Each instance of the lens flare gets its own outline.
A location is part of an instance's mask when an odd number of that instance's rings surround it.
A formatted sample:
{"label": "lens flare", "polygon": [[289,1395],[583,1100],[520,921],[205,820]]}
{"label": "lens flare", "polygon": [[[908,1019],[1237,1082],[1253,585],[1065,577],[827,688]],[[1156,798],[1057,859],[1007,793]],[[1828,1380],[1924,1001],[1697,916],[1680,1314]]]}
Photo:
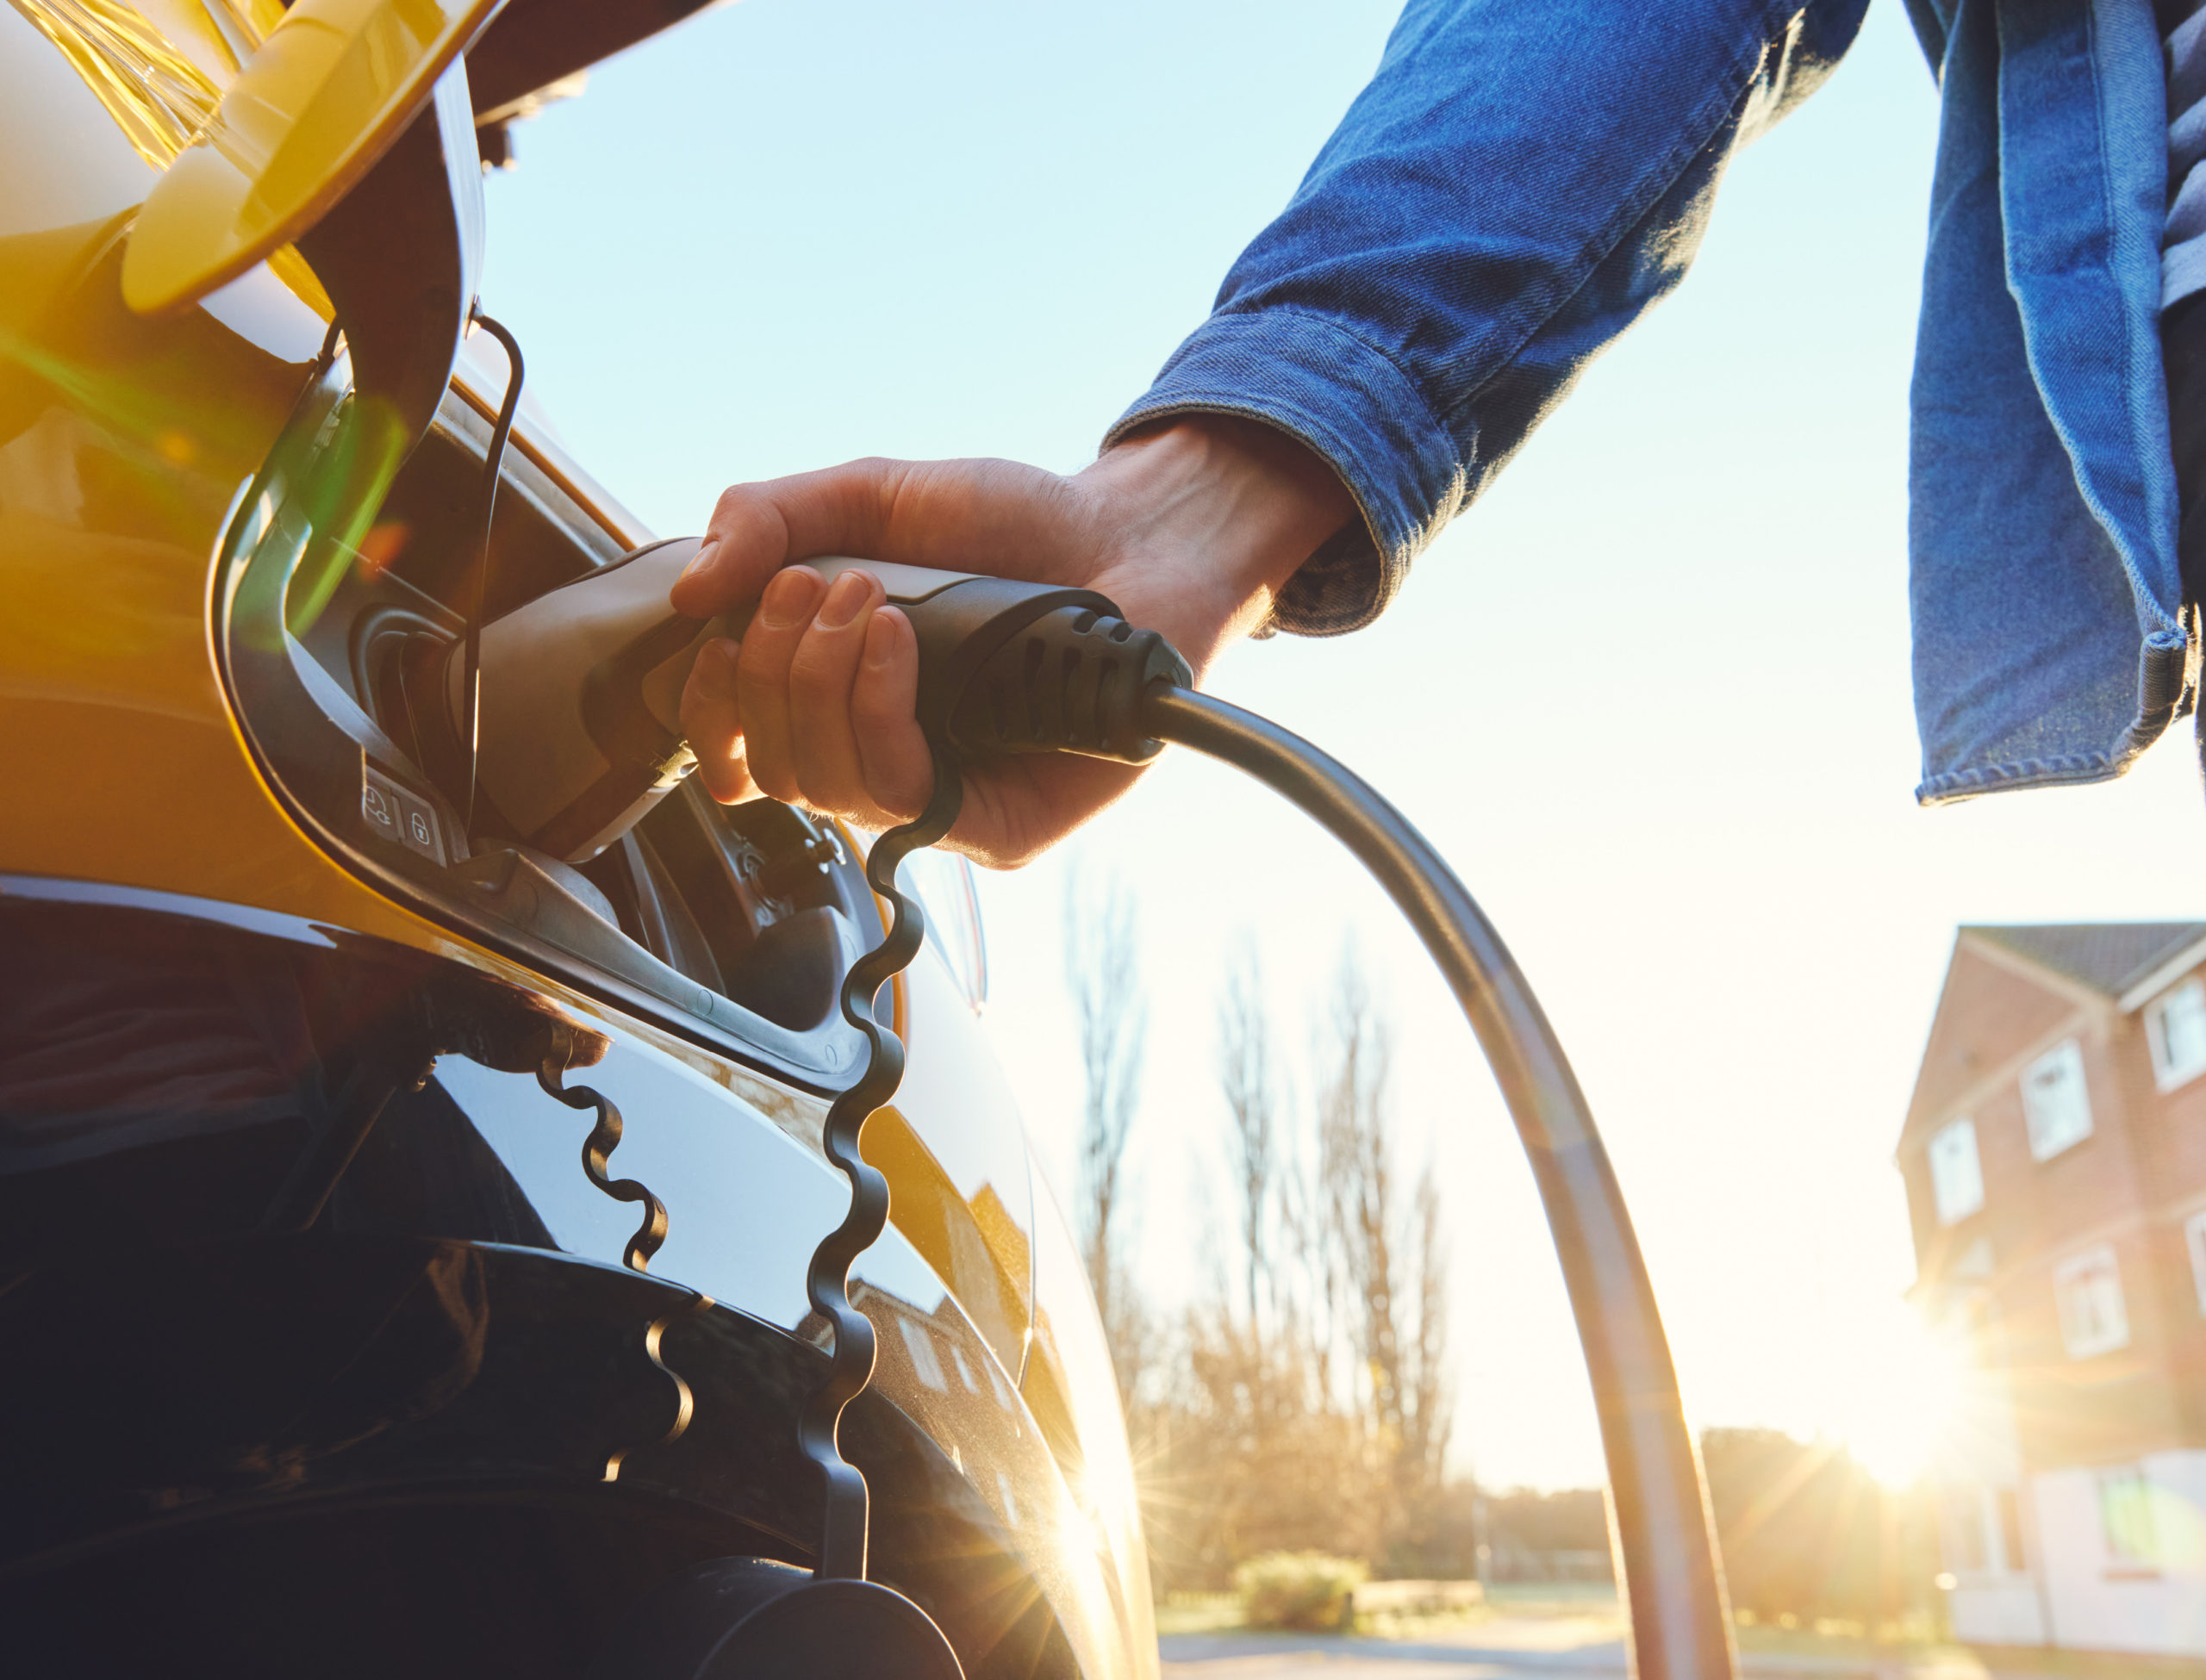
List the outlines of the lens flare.
{"label": "lens flare", "polygon": [[1935,1468],[1942,1452],[1966,1424],[1974,1384],[1966,1346],[1957,1339],[1935,1331],[1902,1304],[1896,1302],[1853,1327],[1841,1358],[1833,1361],[1829,1426],[1858,1462],[1886,1487],[1910,1485]]}

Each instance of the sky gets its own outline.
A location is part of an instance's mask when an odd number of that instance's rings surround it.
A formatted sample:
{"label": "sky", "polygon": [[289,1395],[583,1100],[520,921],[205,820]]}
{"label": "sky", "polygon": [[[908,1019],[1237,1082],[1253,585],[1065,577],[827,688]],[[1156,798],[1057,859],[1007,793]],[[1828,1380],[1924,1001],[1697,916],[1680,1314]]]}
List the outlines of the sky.
{"label": "sky", "polygon": [[[2122,783],[1917,810],[1904,591],[1906,395],[1936,109],[1901,7],[1885,4],[1826,89],[1734,165],[1688,282],[1598,364],[1491,492],[1435,542],[1389,615],[1355,638],[1250,643],[1220,662],[1209,685],[1351,762],[1427,832],[1499,926],[1571,1052],[1631,1203],[1696,1424],[1764,1424],[1847,1440],[1892,1474],[1907,1469],[1931,1405],[1903,1293],[1913,1273],[1901,1185],[1890,1160],[1957,924],[2200,917],[2206,810],[2186,740],[2170,740]],[[1042,1],[746,0],[701,16],[593,72],[587,93],[518,129],[519,168],[490,181],[484,305],[520,334],[533,384],[576,457],[662,534],[700,529],[720,486],[866,456],[1007,455],[1070,472],[1204,313],[1232,256],[1281,205],[1375,61],[1395,9],[1383,0],[1125,0],[1109,8]],[[1062,961],[1064,896],[1119,878],[1137,899],[1150,1027],[1144,1103],[1131,1155],[1143,1281],[1165,1304],[1200,1292],[1231,1240],[1213,1020],[1227,962],[1254,942],[1281,1040],[1299,1050],[1344,948],[1353,947],[1399,1035],[1393,1095],[1404,1160],[1435,1161],[1450,1222],[1459,1467],[1498,1485],[1597,1483],[1599,1447],[1560,1277],[1527,1171],[1473,1040],[1408,931],[1355,865],[1295,812],[1225,768],[1171,754],[1118,806],[1040,863],[981,882],[992,968],[991,1030],[1060,1190],[1068,1185],[1081,1092]]]}

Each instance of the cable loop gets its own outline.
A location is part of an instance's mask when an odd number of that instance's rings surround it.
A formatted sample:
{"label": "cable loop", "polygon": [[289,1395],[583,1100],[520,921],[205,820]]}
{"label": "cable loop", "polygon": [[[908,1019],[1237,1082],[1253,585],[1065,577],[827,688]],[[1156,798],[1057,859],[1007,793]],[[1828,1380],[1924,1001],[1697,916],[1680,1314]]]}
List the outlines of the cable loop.
{"label": "cable loop", "polygon": [[850,1302],[849,1273],[855,1259],[878,1239],[886,1225],[889,1205],[888,1181],[859,1153],[863,1121],[895,1093],[904,1070],[904,1044],[877,1017],[876,1002],[882,987],[911,963],[922,945],[925,924],[919,905],[898,888],[895,872],[904,857],[946,837],[963,806],[963,779],[957,756],[945,741],[930,736],[935,775],[934,790],[920,818],[885,832],[875,842],[867,862],[868,882],[894,913],[884,941],[851,966],[839,997],[843,1017],[868,1041],[868,1056],[863,1073],[832,1104],[824,1125],[824,1152],[851,1182],[851,1199],[845,1218],[817,1248],[807,1274],[811,1305],[832,1328],[829,1375],[808,1398],[800,1419],[800,1444],[822,1475],[825,1494],[822,1539],[814,1578],[863,1580],[868,1565],[869,1493],[864,1478],[841,1453],[838,1432],[843,1410],[869,1384],[876,1361],[873,1324]]}
{"label": "cable loop", "polygon": [[613,1179],[608,1173],[609,1157],[623,1138],[623,1122],[618,1108],[601,1092],[590,1086],[567,1086],[563,1083],[565,1061],[562,1052],[554,1052],[539,1066],[537,1075],[539,1085],[551,1097],[573,1110],[595,1110],[595,1124],[583,1144],[582,1160],[586,1176],[602,1193],[620,1202],[644,1204],[645,1218],[626,1246],[622,1263],[639,1273],[647,1273],[649,1261],[664,1243],[669,1228],[667,1212],[663,1202],[642,1183],[630,1179]]}

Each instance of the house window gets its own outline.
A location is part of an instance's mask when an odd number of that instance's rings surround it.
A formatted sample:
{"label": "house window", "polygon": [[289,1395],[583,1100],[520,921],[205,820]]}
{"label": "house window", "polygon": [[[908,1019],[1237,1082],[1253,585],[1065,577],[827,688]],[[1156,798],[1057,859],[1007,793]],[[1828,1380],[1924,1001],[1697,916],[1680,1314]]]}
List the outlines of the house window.
{"label": "house window", "polygon": [[2109,1565],[2151,1568],[2159,1561],[2149,1485],[2141,1468],[2132,1465],[2103,1469],[2096,1478],[2103,1549]]}
{"label": "house window", "polygon": [[897,1320],[901,1336],[919,1380],[927,1388],[947,1393],[948,1386],[932,1336],[925,1327],[899,1314]]}
{"label": "house window", "polygon": [[1936,1217],[1941,1225],[1950,1225],[1981,1208],[1985,1198],[1973,1122],[1966,1117],[1951,1122],[1931,1136],[1928,1150]]}
{"label": "house window", "polygon": [[2149,1005],[2145,1012],[2145,1022],[2158,1087],[2165,1092],[2206,1072],[2206,983],[2195,977],[2183,982]]}
{"label": "house window", "polygon": [[2193,1275],[2195,1293],[2201,1313],[2206,1315],[2206,1210],[2191,1216],[2185,1223],[2184,1230]]}
{"label": "house window", "polygon": [[2050,1159],[2091,1134],[2092,1123],[2080,1050],[2076,1040],[2069,1039],[2033,1063],[2022,1076],[2022,1092],[2031,1151],[2034,1158],[2041,1161]]}
{"label": "house window", "polygon": [[2103,1245],[2061,1262],[2054,1270],[2054,1285],[2063,1343],[2071,1358],[2086,1358],[2127,1346],[2129,1333],[2117,1263],[2112,1246]]}

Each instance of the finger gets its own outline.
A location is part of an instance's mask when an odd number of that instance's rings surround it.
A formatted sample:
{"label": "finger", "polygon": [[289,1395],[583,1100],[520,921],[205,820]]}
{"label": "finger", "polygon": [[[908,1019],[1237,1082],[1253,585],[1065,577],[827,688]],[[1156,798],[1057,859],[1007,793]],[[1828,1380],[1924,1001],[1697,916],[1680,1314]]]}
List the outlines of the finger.
{"label": "finger", "polygon": [[722,638],[707,643],[700,651],[682,692],[679,713],[682,731],[698,760],[698,772],[714,798],[722,803],[737,803],[756,792],[748,770],[738,696],[740,644]]}
{"label": "finger", "polygon": [[799,801],[803,794],[795,772],[789,731],[788,684],[792,662],[826,588],[823,580],[807,568],[796,567],[779,572],[765,589],[758,611],[743,640],[738,675],[738,709],[750,773],[756,784],[770,796],[785,801]]}
{"label": "finger", "polygon": [[720,495],[695,553],[670,593],[676,609],[691,617],[709,618],[757,599],[770,577],[788,563],[790,555],[787,529],[774,500],[763,485],[731,486]]}
{"label": "finger", "polygon": [[924,566],[988,571],[1044,581],[1083,579],[1094,574],[1100,535],[1072,482],[1039,468],[1000,459],[913,463],[871,457],[813,472],[732,487],[722,493],[691,566],[673,589],[674,605],[685,614],[707,618],[751,602],[775,572],[793,561],[832,554],[849,554]]}
{"label": "finger", "polygon": [[883,606],[874,612],[867,629],[863,654],[851,692],[851,709],[865,789],[871,803],[886,814],[904,821],[920,814],[933,791],[934,775],[927,744],[915,718],[918,682],[918,650],[915,634],[907,617],[895,607]]}
{"label": "finger", "polygon": [[792,661],[788,688],[789,730],[795,772],[807,801],[816,808],[864,820],[876,816],[869,801],[851,712],[852,693],[864,650],[868,624],[885,592],[870,574],[851,571],[839,576],[826,593]]}
{"label": "finger", "polygon": [[795,560],[838,552],[879,554],[909,464],[868,458],[815,472],[728,488],[719,499],[695,557],[671,593],[676,607],[689,616],[709,617],[754,600],[773,574]]}

